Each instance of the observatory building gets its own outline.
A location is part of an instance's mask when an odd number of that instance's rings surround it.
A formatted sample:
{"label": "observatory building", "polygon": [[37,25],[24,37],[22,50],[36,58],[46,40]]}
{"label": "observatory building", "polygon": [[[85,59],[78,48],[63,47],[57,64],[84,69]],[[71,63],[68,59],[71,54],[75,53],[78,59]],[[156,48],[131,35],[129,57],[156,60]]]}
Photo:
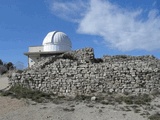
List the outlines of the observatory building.
{"label": "observatory building", "polygon": [[27,56],[28,56],[28,67],[30,67],[34,65],[41,57],[46,57],[55,55],[55,56],[71,50],[72,46],[71,42],[69,38],[65,33],[57,31],[51,31],[53,32],[49,32],[44,39],[42,45],[40,46],[31,46],[29,47],[29,51],[23,54]]}

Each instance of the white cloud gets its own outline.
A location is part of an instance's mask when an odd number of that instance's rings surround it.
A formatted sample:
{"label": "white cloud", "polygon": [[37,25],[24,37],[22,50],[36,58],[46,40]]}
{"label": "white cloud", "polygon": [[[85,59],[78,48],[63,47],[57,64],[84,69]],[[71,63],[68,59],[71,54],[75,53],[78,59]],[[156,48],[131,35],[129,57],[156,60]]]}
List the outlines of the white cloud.
{"label": "white cloud", "polygon": [[[103,37],[104,40],[107,46],[123,51],[128,51],[138,49],[150,51],[151,50],[159,50],[160,48],[160,17],[158,14],[158,10],[153,9],[149,11],[147,18],[143,18],[142,20],[143,12],[144,14],[143,9],[138,9],[133,11],[127,10],[129,9],[124,9],[114,4],[113,4],[107,0],[90,0],[89,5],[87,3],[88,9],[85,4],[85,3],[79,0],[78,3],[81,2],[81,4],[80,5],[75,2],[67,3],[56,3],[57,9],[55,6],[51,6],[56,10],[61,9],[58,11],[64,13],[61,15],[66,16],[73,19],[71,21],[79,19],[78,20],[78,24],[79,26],[77,31],[78,33],[96,35]],[[75,13],[79,14],[82,12],[84,13],[78,17],[76,16],[74,19]],[[71,8],[73,9],[68,9]]]}
{"label": "white cloud", "polygon": [[56,0],[52,0],[50,1],[51,5],[50,8],[54,15],[58,16],[66,20],[73,22],[78,22],[83,15],[84,11],[88,7],[88,3],[90,2],[85,2],[82,0],[76,0],[64,1]]}

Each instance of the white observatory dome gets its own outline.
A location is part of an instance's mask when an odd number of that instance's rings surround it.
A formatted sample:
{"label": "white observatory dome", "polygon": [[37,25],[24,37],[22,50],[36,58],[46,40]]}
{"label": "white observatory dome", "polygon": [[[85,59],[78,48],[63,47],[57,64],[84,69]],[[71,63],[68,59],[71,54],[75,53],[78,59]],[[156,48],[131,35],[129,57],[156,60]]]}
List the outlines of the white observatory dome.
{"label": "white observatory dome", "polygon": [[51,31],[53,32],[49,32],[46,36],[43,41],[43,51],[70,51],[72,46],[71,43],[70,39],[69,38],[65,33],[57,31]]}

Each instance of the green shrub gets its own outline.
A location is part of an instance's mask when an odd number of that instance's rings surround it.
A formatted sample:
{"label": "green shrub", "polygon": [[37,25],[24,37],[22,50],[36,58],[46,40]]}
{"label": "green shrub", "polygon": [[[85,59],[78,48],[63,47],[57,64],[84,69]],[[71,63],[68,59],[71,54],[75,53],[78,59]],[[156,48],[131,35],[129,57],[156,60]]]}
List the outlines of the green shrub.
{"label": "green shrub", "polygon": [[[152,100],[150,95],[146,94],[138,95],[125,95],[111,94],[113,95],[108,95],[102,98],[104,99],[101,100],[106,100],[110,103],[116,102],[120,104],[123,102],[127,104],[135,104],[139,105],[148,104]],[[97,98],[99,98],[98,96]]]}
{"label": "green shrub", "polygon": [[28,98],[34,100],[32,101],[41,102],[46,101],[48,99],[52,100],[51,99],[51,95],[49,94],[44,93],[37,90],[28,89],[28,88],[18,85],[14,85],[16,86],[12,86],[8,91],[2,92],[3,97],[4,96],[8,96],[9,95],[19,99],[22,98]]}
{"label": "green shrub", "polygon": [[127,104],[133,104],[133,100],[132,97],[128,96],[129,97],[123,97],[123,101]]}
{"label": "green shrub", "polygon": [[91,96],[81,95],[77,95],[75,98],[75,100],[81,100],[79,101],[83,100],[86,100],[87,101],[91,100]]}
{"label": "green shrub", "polygon": [[150,95],[146,94],[142,94],[144,95],[138,95],[135,100],[134,99],[135,104],[145,104],[151,102],[152,99],[151,99]]}
{"label": "green shrub", "polygon": [[158,113],[152,115],[148,118],[151,120],[160,120],[160,114]]}
{"label": "green shrub", "polygon": [[146,94],[141,94],[143,95],[135,95],[125,96],[123,97],[123,101],[127,104],[136,104],[140,105],[149,103],[149,101],[150,103],[152,99],[151,99],[150,95]]}

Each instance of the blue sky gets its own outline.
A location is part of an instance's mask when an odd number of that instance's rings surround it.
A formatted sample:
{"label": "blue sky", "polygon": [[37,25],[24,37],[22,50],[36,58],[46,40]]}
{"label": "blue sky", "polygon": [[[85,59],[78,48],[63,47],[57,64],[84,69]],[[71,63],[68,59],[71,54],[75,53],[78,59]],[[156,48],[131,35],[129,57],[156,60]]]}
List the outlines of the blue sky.
{"label": "blue sky", "polygon": [[27,66],[27,57],[22,54],[28,51],[28,47],[31,46],[41,45],[44,38],[48,32],[56,30],[61,31],[67,34],[71,40],[73,46],[73,50],[82,48],[86,47],[90,47],[94,48],[96,58],[97,57],[101,57],[104,55],[115,55],[119,54],[136,55],[153,55],[160,59],[160,0],[0,0],[0,58],[5,62],[12,62],[16,65],[20,63],[24,64],[24,66]]}

